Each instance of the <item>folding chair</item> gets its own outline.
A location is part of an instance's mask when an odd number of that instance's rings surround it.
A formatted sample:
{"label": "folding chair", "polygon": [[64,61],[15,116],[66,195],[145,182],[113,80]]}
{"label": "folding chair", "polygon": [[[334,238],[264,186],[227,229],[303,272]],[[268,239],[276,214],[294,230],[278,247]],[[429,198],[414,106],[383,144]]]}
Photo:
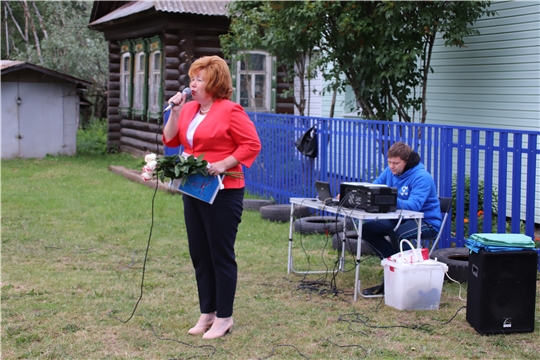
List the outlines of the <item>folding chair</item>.
{"label": "folding chair", "polygon": [[443,231],[445,227],[446,222],[449,215],[452,202],[452,198],[443,197],[439,197],[441,214],[444,216],[442,220],[440,229],[436,236],[432,237],[422,238],[422,242],[426,241],[427,242],[433,241],[433,245],[432,245],[429,253],[429,257],[436,247],[439,241]]}

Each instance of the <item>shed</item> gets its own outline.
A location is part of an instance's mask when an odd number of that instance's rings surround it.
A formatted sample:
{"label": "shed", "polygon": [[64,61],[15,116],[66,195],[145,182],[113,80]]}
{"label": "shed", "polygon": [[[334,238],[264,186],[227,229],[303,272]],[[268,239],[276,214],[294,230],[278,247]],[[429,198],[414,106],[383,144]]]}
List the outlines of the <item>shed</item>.
{"label": "shed", "polygon": [[1,159],[18,158],[41,158],[47,155],[74,155],[76,151],[76,135],[79,122],[80,98],[82,93],[91,83],[53,70],[22,61],[1,60],[1,127],[2,133]]}

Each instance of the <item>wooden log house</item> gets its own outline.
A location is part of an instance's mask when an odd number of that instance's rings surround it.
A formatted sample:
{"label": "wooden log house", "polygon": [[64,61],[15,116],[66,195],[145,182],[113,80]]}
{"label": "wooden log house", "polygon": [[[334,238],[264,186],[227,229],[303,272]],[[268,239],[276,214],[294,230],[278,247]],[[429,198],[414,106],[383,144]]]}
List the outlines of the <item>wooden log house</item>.
{"label": "wooden log house", "polygon": [[[140,156],[149,151],[156,152],[156,141],[159,146],[159,152],[163,153],[161,134],[163,119],[162,112],[171,96],[189,86],[188,71],[192,62],[199,57],[210,55],[223,56],[220,46],[219,36],[228,32],[230,21],[227,16],[226,6],[229,1],[147,1],[94,1],[89,27],[94,30],[103,32],[109,46],[108,129],[108,147],[123,152],[127,152]],[[254,51],[242,61],[238,59],[226,59],[231,69],[235,91],[232,100],[240,103],[248,111],[257,111],[294,114],[292,97],[284,98],[279,95],[290,86],[282,81],[282,73],[276,71],[275,59],[262,51]]]}

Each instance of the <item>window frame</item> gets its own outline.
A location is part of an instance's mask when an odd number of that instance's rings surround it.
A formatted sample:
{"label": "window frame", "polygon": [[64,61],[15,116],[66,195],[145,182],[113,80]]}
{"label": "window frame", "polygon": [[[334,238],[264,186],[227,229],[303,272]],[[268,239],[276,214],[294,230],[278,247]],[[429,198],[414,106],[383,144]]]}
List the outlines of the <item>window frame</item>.
{"label": "window frame", "polygon": [[[147,112],[148,96],[148,48],[146,39],[139,38],[132,41],[133,47],[133,85],[132,108],[132,116],[140,116],[142,120],[144,120]],[[142,63],[140,60],[142,56]]]}
{"label": "window frame", "polygon": [[[128,40],[119,42],[120,48],[120,58],[119,85],[120,89],[119,100],[119,112],[122,116],[131,117],[132,105],[133,98],[132,94],[133,86],[133,54],[132,43]],[[127,65],[127,71],[126,68],[126,58],[129,62]]]}
{"label": "window frame", "polygon": [[[231,70],[232,74],[234,91],[233,92],[233,100],[242,105],[242,77],[248,75],[251,79],[251,86],[248,106],[243,106],[246,111],[261,112],[275,112],[276,80],[275,58],[271,56],[268,52],[261,50],[256,50],[252,51],[239,51],[233,56]],[[245,54],[250,55],[264,55],[265,70],[252,70],[250,69],[242,70],[242,63],[245,59]],[[265,75],[264,83],[265,87],[262,107],[258,107],[253,102],[253,97],[251,95],[255,89],[256,84],[254,80],[256,77],[261,75]]]}
{"label": "window frame", "polygon": [[[147,105],[148,103],[147,115],[148,119],[161,119],[163,111],[163,81],[164,59],[164,55],[162,41],[158,35],[148,39],[148,53],[147,94]],[[153,71],[155,70],[153,65],[155,65],[154,58],[155,54],[160,54],[158,71]],[[158,95],[154,98],[152,95]],[[159,72],[158,76],[155,75]]]}

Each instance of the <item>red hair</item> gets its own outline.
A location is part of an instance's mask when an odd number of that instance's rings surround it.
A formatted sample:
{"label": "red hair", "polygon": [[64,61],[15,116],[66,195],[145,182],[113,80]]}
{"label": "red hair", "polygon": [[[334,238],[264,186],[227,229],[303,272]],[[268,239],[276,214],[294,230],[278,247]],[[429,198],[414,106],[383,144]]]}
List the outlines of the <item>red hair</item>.
{"label": "red hair", "polygon": [[206,79],[204,79],[207,83],[205,91],[213,97],[213,99],[230,99],[233,91],[232,84],[232,80],[228,65],[223,59],[218,56],[204,56],[193,62],[188,73],[191,79],[201,70],[206,70]]}

